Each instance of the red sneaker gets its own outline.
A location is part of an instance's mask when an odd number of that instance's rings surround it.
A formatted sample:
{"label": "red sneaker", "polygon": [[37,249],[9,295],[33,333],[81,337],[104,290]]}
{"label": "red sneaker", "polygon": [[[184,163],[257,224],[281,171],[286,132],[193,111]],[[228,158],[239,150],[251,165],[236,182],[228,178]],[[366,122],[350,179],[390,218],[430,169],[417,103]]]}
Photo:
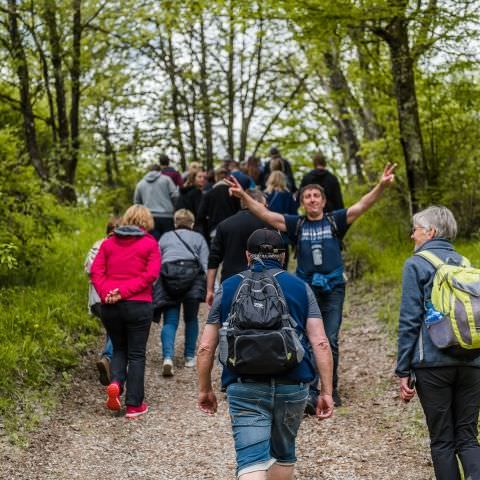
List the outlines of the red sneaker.
{"label": "red sneaker", "polygon": [[121,389],[119,382],[112,382],[106,389],[108,397],[106,403],[106,407],[110,410],[115,411],[119,411],[121,408],[121,403],[120,399]]}
{"label": "red sneaker", "polygon": [[145,403],[143,403],[139,406],[127,406],[126,415],[124,415],[128,418],[132,418],[140,416],[148,412],[148,405]]}

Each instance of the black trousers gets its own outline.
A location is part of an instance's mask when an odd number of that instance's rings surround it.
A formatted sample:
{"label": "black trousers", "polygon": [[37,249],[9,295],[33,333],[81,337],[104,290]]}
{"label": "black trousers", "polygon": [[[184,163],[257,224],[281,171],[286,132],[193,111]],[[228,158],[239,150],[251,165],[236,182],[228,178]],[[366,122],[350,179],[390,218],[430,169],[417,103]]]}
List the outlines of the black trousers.
{"label": "black trousers", "polygon": [[417,380],[416,389],[425,414],[431,442],[431,452],[434,469],[437,480],[461,480],[457,457],[462,464],[465,480],[480,480],[480,448],[477,437],[480,402],[480,368],[470,367],[437,367],[435,368],[419,368],[415,370]]}
{"label": "black trousers", "polygon": [[175,229],[174,224],[173,217],[154,217],[154,229],[150,232],[154,237],[158,241],[163,234],[167,232]]}
{"label": "black trousers", "polygon": [[146,347],[153,315],[152,303],[139,301],[121,301],[114,304],[103,304],[101,310],[101,318],[113,345],[113,354],[111,362],[111,382],[118,382],[123,386],[126,380],[126,391],[125,402],[127,406],[140,406],[144,398],[144,382]]}

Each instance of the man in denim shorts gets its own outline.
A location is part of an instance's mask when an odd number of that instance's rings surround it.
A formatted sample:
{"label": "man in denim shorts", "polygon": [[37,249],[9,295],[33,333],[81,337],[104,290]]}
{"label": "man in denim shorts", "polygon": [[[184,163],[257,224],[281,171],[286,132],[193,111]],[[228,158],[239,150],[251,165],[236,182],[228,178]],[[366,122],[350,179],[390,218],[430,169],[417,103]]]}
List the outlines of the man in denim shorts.
{"label": "man in denim shorts", "polygon": [[[247,253],[250,270],[275,269],[275,277],[281,287],[291,316],[296,323],[296,329],[306,351],[302,361],[290,371],[281,375],[267,377],[258,375],[240,376],[227,367],[222,368],[222,386],[226,389],[237,459],[237,477],[242,480],[264,480],[268,479],[283,480],[292,480],[295,461],[295,440],[303,415],[308,393],[308,384],[316,377],[314,361],[320,376],[320,391],[316,411],[319,419],[329,418],[333,412],[332,385],[332,356],[328,340],[325,334],[320,310],[310,287],[302,280],[281,269],[284,258],[284,244],[281,235],[273,230],[261,229],[254,232],[247,241]],[[197,363],[199,379],[198,408],[211,416],[217,409],[217,400],[212,388],[211,371],[213,367],[215,351],[219,341],[219,330],[229,313],[236,290],[242,279],[238,274],[224,281],[216,295],[199,346]]]}

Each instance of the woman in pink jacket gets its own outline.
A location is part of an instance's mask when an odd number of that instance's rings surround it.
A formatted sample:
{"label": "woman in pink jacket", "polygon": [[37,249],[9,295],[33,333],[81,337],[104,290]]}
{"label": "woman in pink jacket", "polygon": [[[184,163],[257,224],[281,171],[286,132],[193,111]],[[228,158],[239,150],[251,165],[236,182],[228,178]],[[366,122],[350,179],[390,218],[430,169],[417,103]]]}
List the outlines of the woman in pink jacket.
{"label": "woman in pink jacket", "polygon": [[113,355],[111,365],[111,375],[112,381],[107,388],[107,398],[106,407],[117,412],[121,407],[120,397],[126,381],[126,417],[134,417],[147,413],[148,407],[144,401],[144,379],[146,347],[153,314],[152,301],[152,285],[159,276],[161,260],[158,245],[154,237],[147,233],[154,225],[153,218],[149,210],[141,205],[133,205],[125,212],[119,227],[114,230],[114,234],[103,242],[91,268],[91,280],[101,299],[101,315],[102,321],[113,343]]}

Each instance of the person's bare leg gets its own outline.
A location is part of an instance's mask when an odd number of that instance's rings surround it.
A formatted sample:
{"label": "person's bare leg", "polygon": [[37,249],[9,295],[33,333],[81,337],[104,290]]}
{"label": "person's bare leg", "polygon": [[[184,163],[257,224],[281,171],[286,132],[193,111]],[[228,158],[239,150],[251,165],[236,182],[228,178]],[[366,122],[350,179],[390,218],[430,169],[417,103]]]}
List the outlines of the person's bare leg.
{"label": "person's bare leg", "polygon": [[292,480],[294,471],[294,465],[285,465],[273,464],[268,471],[268,475],[266,478],[269,480]]}
{"label": "person's bare leg", "polygon": [[239,478],[239,480],[267,480],[267,472],[264,470],[260,471],[256,471],[244,474],[242,474]]}

